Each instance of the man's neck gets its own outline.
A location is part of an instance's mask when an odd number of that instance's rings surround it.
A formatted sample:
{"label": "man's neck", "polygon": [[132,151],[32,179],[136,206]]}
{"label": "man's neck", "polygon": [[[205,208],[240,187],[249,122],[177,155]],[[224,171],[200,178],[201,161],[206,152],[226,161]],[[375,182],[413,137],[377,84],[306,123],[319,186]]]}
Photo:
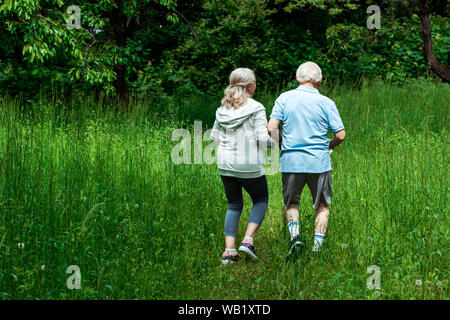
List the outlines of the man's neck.
{"label": "man's neck", "polygon": [[318,87],[319,86],[311,82],[304,82],[306,83],[302,83],[298,84],[301,86],[305,86],[312,87],[317,89]]}

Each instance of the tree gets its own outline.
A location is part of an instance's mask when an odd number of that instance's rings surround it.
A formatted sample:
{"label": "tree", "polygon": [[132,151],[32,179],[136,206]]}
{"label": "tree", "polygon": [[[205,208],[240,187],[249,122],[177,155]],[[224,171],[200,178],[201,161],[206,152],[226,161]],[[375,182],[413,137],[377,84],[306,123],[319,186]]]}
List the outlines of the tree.
{"label": "tree", "polygon": [[[177,0],[100,0],[94,4],[90,1],[54,0],[5,0],[0,6],[0,19],[11,36],[5,47],[12,48],[10,51],[15,53],[17,57],[11,58],[12,53],[9,53],[8,59],[13,60],[24,69],[32,70],[31,74],[37,78],[56,79],[64,83],[87,83],[94,87],[100,87],[109,94],[115,94],[126,100],[129,94],[126,74],[135,59],[140,59],[139,55],[135,55],[128,45],[132,41],[140,21],[152,24],[159,25],[160,21],[144,21],[149,17],[160,15],[161,9],[166,9],[163,13],[169,22],[176,22],[178,18],[174,12]],[[66,22],[69,16],[66,10],[71,5],[77,5],[81,10],[81,28],[68,29]],[[156,15],[149,12],[156,12]]]}
{"label": "tree", "polygon": [[[276,2],[285,4],[285,10],[290,12],[294,11],[323,10],[327,12],[330,18],[334,20],[327,29],[328,50],[327,57],[330,65],[339,60],[338,68],[345,72],[352,69],[360,71],[376,70],[393,75],[392,71],[399,70],[399,75],[407,69],[405,76],[411,76],[413,69],[420,70],[418,62],[425,63],[427,68],[432,70],[446,82],[450,82],[450,74],[448,68],[444,65],[439,63],[432,46],[433,42],[431,29],[430,14],[435,13],[446,17],[446,1],[438,0],[433,1],[427,0],[408,1],[404,0],[380,0],[377,5],[381,8],[383,22],[380,30],[368,30],[360,23],[365,19],[359,15],[366,12],[366,8],[373,2],[367,1],[337,0],[276,0]],[[417,16],[418,11],[421,24],[422,47],[415,40],[418,26],[415,25]],[[415,49],[420,46],[425,62],[417,57]],[[353,64],[352,58],[359,54],[357,61],[364,63]],[[386,69],[380,67],[381,63],[388,65]],[[389,54],[385,54],[388,49],[395,49]],[[353,16],[345,13],[353,10]],[[416,67],[411,68],[410,60]],[[410,46],[416,42],[416,48]]]}
{"label": "tree", "polygon": [[419,16],[421,21],[422,27],[421,32],[424,44],[423,49],[423,54],[427,62],[427,67],[433,71],[441,78],[446,82],[450,84],[450,72],[448,68],[444,65],[439,63],[434,53],[432,45],[431,29],[431,25],[429,16],[430,12],[430,5],[429,1],[425,0],[418,0],[419,10]]}

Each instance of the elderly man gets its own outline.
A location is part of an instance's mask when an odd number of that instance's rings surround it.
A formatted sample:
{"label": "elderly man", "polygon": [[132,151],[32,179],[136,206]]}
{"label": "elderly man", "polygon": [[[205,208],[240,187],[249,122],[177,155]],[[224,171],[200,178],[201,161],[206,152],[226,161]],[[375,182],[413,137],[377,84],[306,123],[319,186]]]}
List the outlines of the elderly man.
{"label": "elderly man", "polygon": [[[317,88],[321,84],[322,74],[320,67],[312,62],[305,62],[298,68],[296,76],[299,87],[293,90],[281,94],[276,101],[268,125],[268,130],[272,137],[278,136],[278,123],[283,122],[282,139],[282,144],[279,170],[282,174],[284,208],[291,237],[291,243],[287,258],[295,256],[303,246],[299,233],[299,205],[302,189],[306,183],[311,192],[316,213],[313,252],[320,251],[327,230],[332,191],[331,161],[330,154],[334,148],[344,141],[346,135],[343,124],[335,104],[332,100],[320,94]],[[327,137],[328,129],[334,133],[334,137],[331,141]]]}

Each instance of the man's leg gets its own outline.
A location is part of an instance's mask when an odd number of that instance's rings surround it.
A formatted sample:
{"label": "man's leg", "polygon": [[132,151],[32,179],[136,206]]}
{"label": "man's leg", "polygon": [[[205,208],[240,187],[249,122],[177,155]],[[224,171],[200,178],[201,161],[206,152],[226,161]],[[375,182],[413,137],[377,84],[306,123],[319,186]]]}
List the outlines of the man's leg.
{"label": "man's leg", "polygon": [[328,223],[330,210],[329,212],[329,206],[325,204],[321,203],[319,203],[319,205],[317,209],[316,208],[315,223],[315,233],[319,233],[325,235],[327,229]]}
{"label": "man's leg", "polygon": [[285,211],[286,218],[288,223],[288,227],[291,237],[291,241],[290,248],[288,253],[287,258],[291,257],[296,251],[296,247],[301,247],[302,245],[300,240],[299,229],[299,204],[302,190],[305,184],[306,180],[306,175],[302,173],[282,173],[283,190],[283,194]]}
{"label": "man's leg", "polygon": [[316,211],[315,222],[315,228],[314,241],[313,252],[318,252],[321,248],[325,237],[329,219],[329,205],[331,202],[332,189],[331,186],[331,171],[318,174],[312,174],[308,180],[308,185],[311,191],[313,198],[313,205]]}
{"label": "man's leg", "polygon": [[299,235],[299,205],[301,197],[301,193],[304,186],[306,182],[306,174],[300,173],[282,173],[283,194],[284,202],[284,210],[286,217],[289,231],[291,235],[291,241]]}
{"label": "man's leg", "polygon": [[325,237],[329,219],[329,213],[330,213],[328,205],[322,203],[318,203],[320,204],[316,210],[315,221],[315,226],[314,245],[313,250],[314,252],[319,251],[323,243],[323,241]]}
{"label": "man's leg", "polygon": [[286,218],[288,222],[293,220],[298,221],[299,219],[299,203],[292,203],[288,206],[289,207],[284,209],[286,216]]}
{"label": "man's leg", "polygon": [[284,210],[285,212],[286,217],[288,225],[288,228],[291,236],[291,240],[295,238],[295,237],[299,235],[299,204],[297,203],[292,203]]}

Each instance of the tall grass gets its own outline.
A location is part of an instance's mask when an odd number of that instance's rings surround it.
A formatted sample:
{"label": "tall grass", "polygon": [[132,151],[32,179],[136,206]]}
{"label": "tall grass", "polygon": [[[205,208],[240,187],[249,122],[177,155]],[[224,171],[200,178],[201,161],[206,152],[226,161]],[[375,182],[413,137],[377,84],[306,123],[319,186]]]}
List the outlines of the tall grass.
{"label": "tall grass", "polygon": [[[173,164],[170,157],[172,147],[179,142],[170,140],[173,130],[182,126],[192,129],[192,120],[201,118],[210,128],[218,101],[204,97],[185,99],[172,97],[151,105],[137,100],[131,113],[117,112],[107,102],[81,95],[68,99],[56,96],[27,103],[19,98],[0,97],[0,298],[6,299],[448,299],[449,239],[449,190],[447,133],[450,92],[447,84],[408,84],[401,88],[379,83],[354,89],[342,87],[320,89],[336,102],[347,131],[347,139],[333,154],[333,198],[329,228],[322,253],[317,256],[310,254],[315,219],[309,190],[304,190],[300,209],[302,233],[308,248],[295,263],[284,263],[289,239],[282,208],[281,177],[279,173],[268,177],[270,197],[267,215],[255,240],[260,259],[256,262],[241,260],[236,266],[224,267],[219,262],[224,247],[223,226],[227,204],[216,165]],[[68,290],[66,268],[75,264],[81,268],[81,290]],[[369,290],[366,285],[369,265],[379,265],[381,273],[381,290]],[[243,236],[251,204],[250,198],[245,194],[245,205],[239,228],[239,237]],[[268,115],[277,95],[262,92],[256,98],[266,106]]]}

